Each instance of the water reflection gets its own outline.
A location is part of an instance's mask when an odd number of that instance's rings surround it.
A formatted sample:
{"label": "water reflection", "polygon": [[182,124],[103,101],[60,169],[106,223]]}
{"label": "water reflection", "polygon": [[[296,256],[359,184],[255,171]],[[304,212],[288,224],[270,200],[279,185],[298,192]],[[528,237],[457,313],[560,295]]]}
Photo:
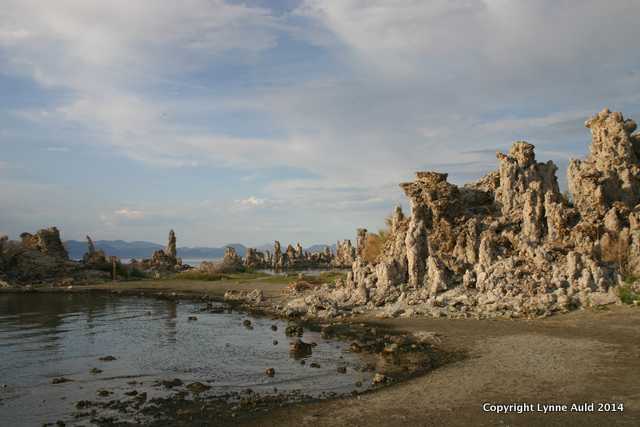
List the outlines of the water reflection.
{"label": "water reflection", "polygon": [[[199,381],[211,386],[210,394],[218,394],[250,387],[256,391],[299,389],[312,394],[324,392],[349,392],[357,381],[365,381],[364,375],[351,369],[347,375],[336,375],[337,364],[357,367],[360,362],[354,355],[346,352],[344,344],[325,342],[318,333],[304,332],[304,343],[316,343],[305,367],[289,355],[290,339],[284,335],[286,324],[264,318],[251,318],[253,329],[247,329],[241,325],[249,317],[239,312],[210,313],[201,311],[202,304],[105,294],[0,294],[0,379],[7,387],[0,389],[0,425],[36,425],[73,415],[75,401],[94,398],[99,389],[111,389],[115,396],[131,388],[127,383],[133,378],[149,387],[157,380],[180,377],[184,382]],[[58,385],[51,385],[52,378],[63,376],[73,381]],[[98,359],[108,354],[116,359],[106,363]],[[266,368],[275,368],[275,377],[265,376]],[[151,396],[164,391],[152,388],[148,391]],[[196,316],[198,321],[189,321],[189,316]]]}

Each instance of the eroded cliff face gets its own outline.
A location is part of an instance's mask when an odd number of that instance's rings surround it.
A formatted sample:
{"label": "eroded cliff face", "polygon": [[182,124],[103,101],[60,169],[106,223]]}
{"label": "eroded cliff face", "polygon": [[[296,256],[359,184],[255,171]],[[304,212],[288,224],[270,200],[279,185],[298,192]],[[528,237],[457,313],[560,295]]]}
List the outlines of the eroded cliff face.
{"label": "eroded cliff face", "polygon": [[67,252],[61,240],[59,230],[55,227],[39,230],[34,234],[22,232],[20,241],[11,241],[5,236],[0,237],[0,281],[15,284],[27,283],[52,282],[63,278],[70,280],[68,276],[77,275],[82,268],[78,264],[69,260]]}
{"label": "eroded cliff face", "polygon": [[379,257],[372,263],[367,263],[358,255],[346,280],[325,286],[284,309],[290,315],[334,315],[341,312],[372,310],[376,309],[387,315],[408,315],[421,313],[449,317],[538,316],[583,306],[617,301],[615,288],[625,276],[640,273],[640,137],[631,133],[637,128],[635,122],[623,118],[622,114],[604,110],[586,123],[592,134],[590,154],[582,161],[572,159],[567,172],[573,203],[559,192],[554,162],[536,162],[533,145],[521,141],[515,142],[507,154],[497,153],[498,169],[474,183],[459,187],[447,182],[447,174],[434,172],[417,172],[414,182],[400,184],[411,204],[411,215],[406,218],[398,207],[393,214],[389,236]]}

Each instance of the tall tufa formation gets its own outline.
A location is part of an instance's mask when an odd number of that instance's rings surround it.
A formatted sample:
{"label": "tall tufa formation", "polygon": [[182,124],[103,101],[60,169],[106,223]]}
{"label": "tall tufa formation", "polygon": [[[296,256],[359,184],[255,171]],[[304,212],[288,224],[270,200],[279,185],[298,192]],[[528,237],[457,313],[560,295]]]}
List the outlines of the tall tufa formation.
{"label": "tall tufa formation", "polygon": [[87,243],[87,251],[83,257],[83,263],[86,265],[96,267],[104,267],[109,264],[109,263],[105,254],[104,251],[96,249],[95,245],[90,236],[86,235]]}
{"label": "tall tufa formation", "polygon": [[349,268],[353,263],[356,259],[356,248],[353,247],[351,241],[347,239],[348,240],[338,241],[336,245],[336,254],[332,263],[333,267],[345,268]]}
{"label": "tall tufa formation", "polygon": [[154,269],[167,270],[171,270],[181,266],[182,262],[177,256],[176,240],[176,236],[174,231],[170,229],[167,246],[163,249],[158,250],[153,253],[151,261],[152,267]]}
{"label": "tall tufa formation", "polygon": [[622,114],[604,110],[585,123],[592,133],[591,153],[582,161],[572,160],[568,169],[568,184],[573,197],[573,203],[560,194],[554,162],[536,162],[533,145],[522,141],[515,142],[507,153],[497,153],[498,168],[476,182],[460,187],[447,182],[447,173],[417,172],[415,181],[400,184],[411,204],[411,216],[405,217],[400,209],[395,210],[391,219],[391,230],[380,255],[372,264],[357,258],[346,281],[314,291],[313,305],[298,305],[297,314],[316,314],[313,307],[322,306],[324,315],[336,314],[342,310],[380,310],[390,315],[419,313],[452,317],[537,316],[584,306],[614,302],[618,300],[615,288],[626,275],[640,275],[640,135],[634,133],[636,123],[623,118]]}
{"label": "tall tufa formation", "polygon": [[23,247],[27,249],[36,250],[42,253],[42,254],[66,260],[68,259],[68,253],[61,240],[59,231],[55,226],[47,229],[41,229],[34,235],[25,232],[20,235]]}
{"label": "tall tufa formation", "polygon": [[168,256],[173,258],[177,258],[176,237],[174,230],[170,230],[168,239],[168,243],[165,252]]}

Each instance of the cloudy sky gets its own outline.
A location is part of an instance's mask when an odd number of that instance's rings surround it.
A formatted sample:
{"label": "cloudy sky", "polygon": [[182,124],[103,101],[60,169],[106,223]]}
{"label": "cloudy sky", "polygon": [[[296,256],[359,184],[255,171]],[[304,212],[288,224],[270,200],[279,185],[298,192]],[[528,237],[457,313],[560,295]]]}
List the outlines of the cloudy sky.
{"label": "cloudy sky", "polygon": [[84,238],[164,241],[170,227],[176,230],[180,245],[262,244],[275,239],[313,244],[353,237],[356,226],[377,229],[395,204],[406,203],[397,183],[411,179],[415,170],[449,171],[451,181],[462,185],[496,167],[495,150],[506,150],[513,140],[524,139],[536,145],[538,159],[558,162],[562,182],[568,158],[585,155],[590,137],[583,120],[606,106],[640,120],[640,3],[636,0],[597,1],[587,0],[184,0],[179,2],[151,0],[0,0],[0,231],[15,238],[20,232],[58,224],[67,240]]}

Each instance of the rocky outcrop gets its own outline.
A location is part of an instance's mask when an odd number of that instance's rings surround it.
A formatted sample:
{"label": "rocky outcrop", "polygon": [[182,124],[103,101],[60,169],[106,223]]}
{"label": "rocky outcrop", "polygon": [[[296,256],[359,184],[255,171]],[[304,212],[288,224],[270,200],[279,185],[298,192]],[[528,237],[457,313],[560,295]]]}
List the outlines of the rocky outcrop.
{"label": "rocky outcrop", "polygon": [[253,248],[247,248],[245,256],[243,263],[246,268],[251,269],[258,269],[271,268],[268,262],[268,258],[264,253]]}
{"label": "rocky outcrop", "polygon": [[91,238],[87,235],[86,237],[87,241],[87,251],[83,257],[83,263],[88,266],[91,266],[101,268],[111,265],[107,258],[103,250],[97,250]]}
{"label": "rocky outcrop", "polygon": [[96,271],[91,267],[79,262],[69,260],[67,252],[61,240],[59,230],[55,227],[39,230],[35,234],[27,233],[22,233],[19,241],[9,240],[7,236],[0,237],[0,281],[17,285],[45,284],[50,285],[68,285],[79,281],[84,283],[104,280],[110,275],[100,271]]}
{"label": "rocky outcrop", "polygon": [[362,257],[365,249],[367,233],[367,229],[363,228],[358,228],[357,230],[356,251],[356,256],[358,257]]}
{"label": "rocky outcrop", "polygon": [[244,266],[251,269],[272,269],[276,271],[317,268],[330,268],[333,257],[330,248],[327,247],[324,252],[311,252],[305,251],[299,242],[294,246],[289,244],[283,254],[281,249],[281,245],[279,241],[275,241],[273,254],[268,251],[264,253],[253,248],[248,248],[245,255],[244,262]]}
{"label": "rocky outcrop", "polygon": [[66,260],[68,260],[68,253],[61,240],[59,231],[56,227],[38,230],[35,235],[28,233],[22,233],[20,236],[22,241],[22,245],[25,249],[37,251],[45,255]]}
{"label": "rocky outcrop", "polygon": [[[507,153],[497,153],[498,168],[476,182],[459,187],[448,182],[446,173],[418,172],[414,181],[400,184],[411,204],[411,216],[405,217],[397,207],[390,220],[390,229],[381,254],[373,261],[362,258],[360,233],[351,272],[346,280],[314,289],[304,296],[299,296],[283,309],[285,314],[324,315],[374,310],[383,315],[402,315],[423,314],[454,317],[524,317],[545,315],[578,307],[616,302],[616,288],[625,276],[640,275],[640,136],[632,134],[637,124],[605,109],[585,124],[593,133],[590,153],[585,160],[571,160],[568,171],[568,181],[573,203],[559,192],[555,163],[536,161],[533,145],[522,141],[515,142]],[[336,259],[341,258],[348,247],[340,245]]]}
{"label": "rocky outcrop", "polygon": [[640,201],[640,155],[639,139],[631,133],[638,127],[633,120],[623,118],[622,114],[605,109],[585,123],[592,133],[592,143],[589,156],[584,160],[571,160],[568,170],[569,188],[573,196],[575,206],[584,218],[602,216],[617,203],[629,209],[633,209]]}
{"label": "rocky outcrop", "polygon": [[331,263],[333,267],[342,268],[347,268],[352,265],[356,258],[356,249],[352,245],[351,240],[345,240],[341,241],[338,241],[336,245],[336,254],[334,258]]}
{"label": "rocky outcrop", "polygon": [[171,270],[182,262],[176,257],[177,252],[176,247],[176,238],[174,230],[170,230],[168,239],[168,243],[166,248],[155,251],[151,259],[151,264],[157,269],[164,269]]}
{"label": "rocky outcrop", "polygon": [[237,253],[234,247],[226,247],[223,259],[218,262],[202,262],[199,267],[200,270],[210,273],[232,273],[243,272],[245,268],[242,258]]}
{"label": "rocky outcrop", "polygon": [[150,259],[144,259],[139,261],[135,260],[131,260],[130,264],[133,269],[144,271],[142,272],[152,273],[157,277],[166,276],[173,273],[190,269],[191,267],[182,263],[182,259],[177,256],[177,240],[174,230],[170,230],[166,247],[160,250],[154,251]]}

